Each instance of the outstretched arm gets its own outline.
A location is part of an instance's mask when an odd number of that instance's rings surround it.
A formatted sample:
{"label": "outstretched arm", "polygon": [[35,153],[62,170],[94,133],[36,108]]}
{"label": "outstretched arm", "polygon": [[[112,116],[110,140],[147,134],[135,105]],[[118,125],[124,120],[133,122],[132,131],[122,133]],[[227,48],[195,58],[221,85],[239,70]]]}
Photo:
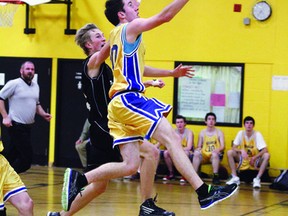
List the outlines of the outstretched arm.
{"label": "outstretched arm", "polygon": [[180,77],[185,76],[191,78],[195,75],[194,74],[195,70],[191,68],[194,66],[183,66],[181,63],[180,65],[175,68],[176,69],[171,70],[159,69],[148,66],[145,66],[144,72],[144,76],[149,77]]}
{"label": "outstretched arm", "polygon": [[159,13],[151,17],[147,18],[139,18],[135,19],[128,24],[127,27],[126,33],[127,39],[129,42],[134,42],[138,36],[140,34],[143,32],[148,31],[161,25],[164,23],[168,22],[173,19],[178,12],[182,9],[189,0],[174,0],[168,5]]}

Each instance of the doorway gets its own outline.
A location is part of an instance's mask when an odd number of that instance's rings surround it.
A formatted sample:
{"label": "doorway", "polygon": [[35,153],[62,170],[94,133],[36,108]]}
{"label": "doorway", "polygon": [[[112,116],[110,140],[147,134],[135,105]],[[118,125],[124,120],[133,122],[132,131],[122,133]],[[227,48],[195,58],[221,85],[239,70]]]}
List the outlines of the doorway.
{"label": "doorway", "polygon": [[81,84],[83,65],[83,59],[58,59],[58,70],[57,93],[57,109],[56,128],[55,159],[55,165],[65,167],[82,167],[78,154],[75,148],[75,142],[80,136],[85,121],[88,116],[88,111],[86,107],[86,103],[81,88]]}

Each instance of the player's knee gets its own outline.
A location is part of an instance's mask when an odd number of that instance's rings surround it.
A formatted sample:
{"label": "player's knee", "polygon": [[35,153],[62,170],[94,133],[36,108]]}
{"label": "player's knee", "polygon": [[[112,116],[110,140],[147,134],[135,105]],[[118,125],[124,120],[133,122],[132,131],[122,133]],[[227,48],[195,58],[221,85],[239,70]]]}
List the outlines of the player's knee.
{"label": "player's knee", "polygon": [[155,148],[151,148],[151,152],[150,150],[145,158],[146,159],[156,161],[160,160],[159,159],[159,155],[160,155],[159,151],[156,147],[152,146]]}
{"label": "player's knee", "polygon": [[233,155],[233,149],[232,151],[231,149],[227,151],[227,155],[228,157],[232,157]]}
{"label": "player's knee", "polygon": [[33,212],[34,205],[33,201],[30,197],[26,199],[25,202],[22,202],[21,205],[18,206],[18,210],[20,215],[31,215]]}
{"label": "player's knee", "polygon": [[152,161],[157,160],[155,161],[159,160],[160,150],[153,145],[150,145],[146,152],[143,155],[146,160],[154,160]]}
{"label": "player's knee", "polygon": [[195,150],[194,153],[194,158],[200,158],[201,154],[201,152],[197,150]]}
{"label": "player's knee", "polygon": [[270,154],[267,152],[263,154],[263,159],[268,161],[270,158]]}
{"label": "player's knee", "polygon": [[211,157],[212,160],[219,160],[219,154],[215,152],[212,152]]}
{"label": "player's knee", "polygon": [[125,165],[125,170],[126,174],[124,175],[132,175],[136,173],[137,172],[140,165],[140,156],[138,161],[138,159],[137,159],[133,161],[131,159],[130,163],[129,161],[124,161]]}

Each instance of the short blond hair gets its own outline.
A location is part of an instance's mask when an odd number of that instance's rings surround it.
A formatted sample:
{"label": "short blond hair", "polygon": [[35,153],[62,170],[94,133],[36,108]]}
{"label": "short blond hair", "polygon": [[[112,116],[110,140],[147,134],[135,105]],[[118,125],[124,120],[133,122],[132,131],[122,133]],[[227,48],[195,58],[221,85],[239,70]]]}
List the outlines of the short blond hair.
{"label": "short blond hair", "polygon": [[75,37],[75,41],[77,45],[79,45],[87,56],[89,55],[89,49],[85,46],[86,44],[86,42],[91,41],[90,34],[89,32],[94,29],[98,29],[98,27],[94,24],[91,23],[87,24],[78,30]]}

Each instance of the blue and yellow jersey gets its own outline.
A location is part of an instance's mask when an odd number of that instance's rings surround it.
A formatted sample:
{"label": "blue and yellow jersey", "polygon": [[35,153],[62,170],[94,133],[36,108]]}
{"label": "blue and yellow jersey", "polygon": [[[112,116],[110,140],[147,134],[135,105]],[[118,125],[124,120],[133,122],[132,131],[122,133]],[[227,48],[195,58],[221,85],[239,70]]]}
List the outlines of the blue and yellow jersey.
{"label": "blue and yellow jersey", "polygon": [[109,92],[109,97],[112,98],[116,93],[126,91],[132,91],[143,92],[145,91],[145,87],[142,81],[144,70],[144,60],[145,50],[144,46],[142,42],[142,34],[138,36],[137,40],[133,43],[128,43],[126,39],[126,28],[128,23],[117,26],[113,29],[110,34],[110,45],[111,49],[110,54],[110,58],[112,65],[114,80],[114,82]]}

